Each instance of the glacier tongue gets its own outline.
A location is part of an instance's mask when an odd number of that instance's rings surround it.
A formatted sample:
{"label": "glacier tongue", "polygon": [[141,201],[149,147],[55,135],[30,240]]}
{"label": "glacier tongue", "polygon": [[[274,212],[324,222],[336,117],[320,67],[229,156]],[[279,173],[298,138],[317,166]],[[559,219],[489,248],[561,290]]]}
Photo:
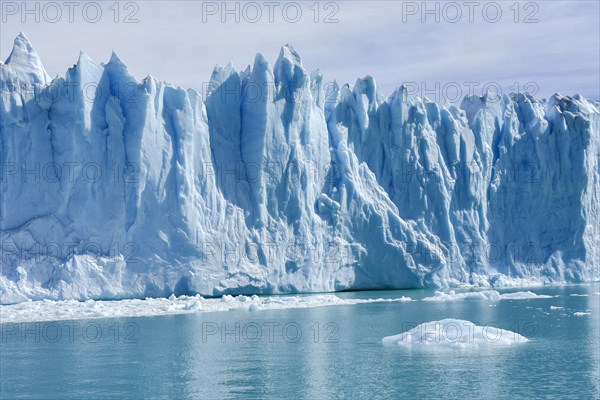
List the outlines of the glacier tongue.
{"label": "glacier tongue", "polygon": [[191,294],[205,295],[279,293],[466,285],[494,286],[521,283],[599,280],[600,252],[596,244],[600,237],[600,115],[597,102],[557,95],[541,102],[525,95],[466,97],[460,107],[411,98],[402,86],[386,99],[372,77],[359,78],[354,86],[323,85],[322,73],[305,71],[299,54],[287,44],[273,67],[259,53],[252,67],[240,73],[231,65],[214,68],[205,102],[195,90],[183,90],[149,77],[138,82],[115,53],[106,65],[98,65],[83,53],[66,75],[50,80],[31,44],[20,34],[6,63],[0,65],[0,82],[3,91],[0,106],[0,239],[1,243],[0,304],[33,299],[119,299]]}

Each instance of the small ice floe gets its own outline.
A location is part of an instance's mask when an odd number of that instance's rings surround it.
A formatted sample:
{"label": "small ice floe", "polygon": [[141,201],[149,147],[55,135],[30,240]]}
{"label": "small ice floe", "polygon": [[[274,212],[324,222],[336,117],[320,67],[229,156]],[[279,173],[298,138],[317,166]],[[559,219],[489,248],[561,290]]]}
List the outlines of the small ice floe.
{"label": "small ice floe", "polygon": [[560,310],[564,309],[564,307],[556,306],[550,306],[550,309],[553,310]]}
{"label": "small ice floe", "polygon": [[576,312],[572,314],[575,316],[579,316],[577,317],[591,315],[591,312]]}
{"label": "small ice floe", "polygon": [[570,297],[587,297],[590,295],[586,294],[580,294],[574,293],[576,294],[570,294]]}
{"label": "small ice floe", "polygon": [[546,299],[553,298],[554,296],[539,294],[534,293],[530,291],[525,291],[527,292],[519,292],[505,293],[501,295],[501,299],[504,300],[519,300],[540,299]]}
{"label": "small ice floe", "polygon": [[451,319],[445,319],[438,321],[433,321],[420,324],[405,332],[397,335],[382,338],[382,344],[386,346],[425,347],[440,347],[461,348],[485,346],[504,346],[527,342],[527,338],[515,332],[509,330],[505,330],[494,326],[479,326],[467,320]]}
{"label": "small ice floe", "polygon": [[448,293],[437,291],[434,296],[423,298],[423,301],[442,302],[452,301],[473,300],[491,301],[510,300],[548,299],[553,296],[536,294],[530,291],[522,292],[516,292],[500,294],[497,290],[487,290],[481,291],[457,293],[451,289]]}

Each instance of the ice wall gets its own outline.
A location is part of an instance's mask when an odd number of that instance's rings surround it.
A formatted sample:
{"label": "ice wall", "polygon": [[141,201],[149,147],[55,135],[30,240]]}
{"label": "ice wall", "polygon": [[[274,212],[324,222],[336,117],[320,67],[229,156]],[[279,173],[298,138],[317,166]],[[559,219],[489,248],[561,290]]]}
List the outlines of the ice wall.
{"label": "ice wall", "polygon": [[259,53],[252,66],[240,73],[231,65],[214,68],[205,102],[195,90],[184,90],[148,77],[138,82],[114,53],[107,64],[98,65],[83,53],[64,76],[50,80],[30,42],[21,33],[6,63],[0,65],[0,166],[0,240],[1,244],[0,303],[8,303],[34,299],[104,299],[191,294],[322,292],[335,290],[455,286],[464,284],[488,286],[553,281],[583,281],[599,279],[600,254],[596,244],[600,238],[600,114],[597,103],[577,96],[538,101],[526,95],[466,97],[460,107],[411,98],[402,86],[386,99],[372,77],[360,78],[354,86],[324,85],[321,72],[307,73],[293,47],[285,45],[273,67]]}

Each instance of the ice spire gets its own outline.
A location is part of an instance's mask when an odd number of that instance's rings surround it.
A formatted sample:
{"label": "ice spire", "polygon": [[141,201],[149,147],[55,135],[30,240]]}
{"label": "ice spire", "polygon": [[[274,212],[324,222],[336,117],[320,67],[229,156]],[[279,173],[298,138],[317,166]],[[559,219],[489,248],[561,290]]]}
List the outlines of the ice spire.
{"label": "ice spire", "polygon": [[47,84],[52,80],[44,68],[39,56],[23,32],[20,32],[18,36],[15,38],[13,48],[3,67],[2,81],[8,78],[15,79],[32,84]]}

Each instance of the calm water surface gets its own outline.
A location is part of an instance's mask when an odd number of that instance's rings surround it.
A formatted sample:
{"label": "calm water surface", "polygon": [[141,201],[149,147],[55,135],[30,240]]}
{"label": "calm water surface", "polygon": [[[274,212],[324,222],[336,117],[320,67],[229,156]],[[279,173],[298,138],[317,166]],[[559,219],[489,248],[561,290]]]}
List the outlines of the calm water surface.
{"label": "calm water surface", "polygon": [[[489,303],[484,301],[386,303],[256,312],[239,311],[154,317],[89,320],[23,325],[18,334],[10,334],[5,323],[0,350],[0,399],[62,399],[125,398],[179,399],[264,398],[314,399],[339,398],[430,399],[600,399],[600,286],[594,285],[536,288],[531,291],[558,297]],[[466,319],[480,325],[492,325],[515,331],[529,338],[529,342],[503,348],[421,350],[381,346],[382,337],[403,332],[416,324],[445,318]],[[431,295],[430,291],[340,293],[341,297],[362,298],[411,296],[415,300]],[[575,316],[574,312],[591,312],[590,316]]]}

